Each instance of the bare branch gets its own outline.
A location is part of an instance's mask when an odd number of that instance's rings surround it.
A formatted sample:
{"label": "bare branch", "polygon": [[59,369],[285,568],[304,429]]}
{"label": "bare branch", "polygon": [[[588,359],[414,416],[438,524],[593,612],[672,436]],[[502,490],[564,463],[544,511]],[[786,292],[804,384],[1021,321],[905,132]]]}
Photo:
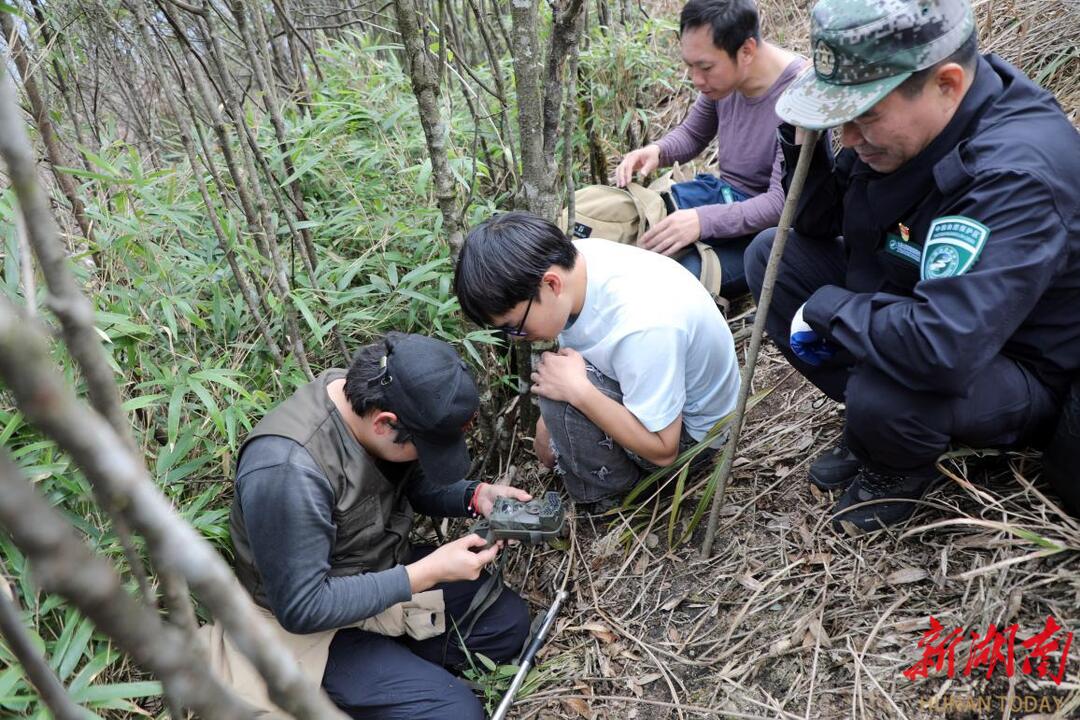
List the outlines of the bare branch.
{"label": "bare branch", "polygon": [[86,214],[84,205],[78,194],[75,183],[71,176],[57,169],[69,165],[65,160],[46,104],[35,79],[27,49],[14,23],[13,16],[6,12],[0,12],[0,26],[6,39],[12,58],[21,77],[23,87],[30,104],[35,124],[44,144],[54,176],[64,195],[70,204],[72,213],[85,239],[93,245],[94,239],[92,225]]}
{"label": "bare branch", "polygon": [[[119,578],[107,561],[94,555],[76,536],[72,528],[63,517],[35,492],[7,453],[0,451],[0,521],[15,543],[32,560],[36,579],[45,590],[65,597],[144,666],[177,692],[188,706],[215,718],[249,718],[254,716],[254,708],[238,698],[215,678],[207,663],[194,652],[193,638],[186,637],[178,630],[163,623],[154,611],[127,595]],[[4,300],[0,300],[0,324],[16,318],[13,307]]]}
{"label": "bare branch", "polygon": [[[6,586],[0,591],[0,632],[4,637],[10,650],[22,667],[27,677],[36,689],[41,700],[51,711],[57,720],[87,720],[90,714],[72,700],[64,687],[31,640],[25,629],[13,600],[7,593],[6,581],[0,578],[0,582]],[[0,473],[4,472],[0,466]]]}
{"label": "bare branch", "polygon": [[[259,301],[247,274],[237,260],[236,255],[215,211],[206,183],[201,173],[197,171],[198,161],[194,143],[184,123],[178,106],[171,92],[166,86],[167,76],[156,55],[145,12],[139,0],[135,0],[128,5],[134,10],[147,50],[146,57],[151,67],[161,80],[163,97],[172,115],[177,119],[178,130],[210,221],[219,245],[224,253],[242,296],[273,358],[279,365],[283,363],[281,352],[261,311]],[[225,199],[225,189],[211,161],[208,157],[208,168],[215,183]],[[192,112],[191,117],[193,125],[198,125],[198,118]]]}

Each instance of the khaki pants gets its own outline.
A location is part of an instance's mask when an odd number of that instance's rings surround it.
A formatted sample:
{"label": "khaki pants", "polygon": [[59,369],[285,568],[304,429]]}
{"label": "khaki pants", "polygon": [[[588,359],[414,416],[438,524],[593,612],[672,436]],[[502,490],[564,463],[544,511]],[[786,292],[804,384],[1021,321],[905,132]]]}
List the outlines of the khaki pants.
{"label": "khaki pants", "polygon": [[[407,635],[420,641],[442,634],[445,630],[445,609],[442,590],[432,590],[415,594],[408,601],[394,605],[377,615],[357,623],[354,627],[367,631],[394,637]],[[220,624],[216,622],[200,629],[200,636],[208,645],[211,667],[216,674],[245,700],[273,716],[281,711],[269,699],[265,683],[261,676],[246,657],[237,649]],[[268,610],[258,607],[259,613],[273,628],[279,640],[295,660],[302,674],[317,685],[321,684],[327,661],[330,646],[337,629],[307,634],[288,633]]]}

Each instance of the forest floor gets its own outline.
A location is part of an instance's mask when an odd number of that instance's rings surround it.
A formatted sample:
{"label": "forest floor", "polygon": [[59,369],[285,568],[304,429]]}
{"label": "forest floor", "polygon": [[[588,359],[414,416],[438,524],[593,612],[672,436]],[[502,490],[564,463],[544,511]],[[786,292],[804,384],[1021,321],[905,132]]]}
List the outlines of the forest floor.
{"label": "forest floor", "polygon": [[[569,595],[542,658],[539,688],[518,702],[511,717],[526,718],[1022,718],[1080,718],[1080,638],[1066,663],[1064,680],[1055,684],[1067,632],[1080,630],[1080,526],[1043,495],[1036,453],[965,455],[942,462],[950,481],[929,495],[913,518],[899,527],[853,538],[836,533],[828,522],[833,499],[806,482],[807,465],[842,431],[843,411],[792,370],[772,345],[764,345],[753,390],[773,389],[748,417],[720,521],[714,558],[700,558],[704,522],[685,546],[668,547],[668,497],[654,495],[635,512],[573,518],[574,538],[569,549],[514,549],[507,574],[508,584],[524,593],[537,612],[548,606],[567,574]],[[919,645],[934,617],[944,627],[938,645],[959,627],[952,673],[946,663],[911,681],[903,672],[925,657]],[[1025,673],[1022,641],[1043,631],[1048,617],[1064,628],[1051,637],[1060,641],[1040,680],[1036,663]],[[994,625],[1006,636],[1016,624],[1014,668],[977,662],[965,676],[969,657],[990,656],[982,641]],[[523,450],[516,453],[516,483],[534,492],[559,488],[556,478]],[[737,332],[747,319],[731,323]]]}

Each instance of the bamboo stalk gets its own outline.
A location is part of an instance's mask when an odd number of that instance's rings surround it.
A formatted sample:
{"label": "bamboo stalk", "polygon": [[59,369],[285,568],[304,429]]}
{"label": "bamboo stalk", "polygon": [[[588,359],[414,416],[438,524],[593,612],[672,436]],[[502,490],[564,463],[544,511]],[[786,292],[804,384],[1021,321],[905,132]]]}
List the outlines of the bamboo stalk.
{"label": "bamboo stalk", "polygon": [[767,316],[780,263],[799,198],[809,170],[810,161],[821,131],[807,129],[768,260],[756,314],[731,431],[712,502],[702,552],[704,559],[711,556],[714,543],[720,509],[723,504],[727,484],[743,427],[744,418]]}

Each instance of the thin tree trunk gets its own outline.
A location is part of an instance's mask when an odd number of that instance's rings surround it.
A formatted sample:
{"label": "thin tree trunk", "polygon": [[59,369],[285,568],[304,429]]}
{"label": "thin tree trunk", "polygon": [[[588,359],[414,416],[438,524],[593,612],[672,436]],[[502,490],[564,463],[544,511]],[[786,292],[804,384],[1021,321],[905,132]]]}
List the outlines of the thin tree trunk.
{"label": "thin tree trunk", "polygon": [[514,156],[513,144],[508,116],[509,103],[507,97],[505,82],[500,62],[500,53],[496,50],[495,42],[488,30],[487,24],[481,13],[477,0],[466,0],[476,18],[477,24],[494,81],[499,103],[499,129],[503,146],[509,150],[510,154],[509,168],[511,177],[516,179],[516,170]]}
{"label": "thin tree trunk", "polygon": [[515,79],[518,103],[521,173],[519,206],[541,217],[551,220],[555,217],[556,209],[552,190],[553,186],[543,155],[544,140],[543,97],[541,82],[543,62],[539,45],[539,28],[537,0],[511,0],[511,14],[512,24],[510,48],[515,70]]}
{"label": "thin tree trunk", "polygon": [[[22,81],[23,88],[29,101],[35,124],[45,146],[50,165],[56,181],[69,204],[74,218],[87,242],[94,246],[94,237],[92,223],[86,214],[85,207],[77,192],[76,185],[72,177],[58,169],[67,165],[45,101],[36,81],[27,49],[14,24],[13,16],[6,12],[0,12],[0,25],[8,44],[9,49]],[[96,248],[91,248],[95,261],[100,267],[101,259]]]}
{"label": "thin tree trunk", "polygon": [[[557,208],[558,204],[555,194],[557,175],[555,152],[560,118],[563,112],[563,84],[564,70],[568,57],[577,58],[579,38],[583,28],[584,0],[569,0],[563,9],[556,9],[547,61],[547,80],[544,101],[543,152],[545,171],[550,179],[552,195]],[[571,138],[573,126],[567,121],[566,126]],[[572,85],[575,80],[571,77],[566,83]]]}
{"label": "thin tree trunk", "polygon": [[[127,414],[123,411],[114,373],[103,351],[100,338],[94,329],[94,310],[80,290],[68,266],[68,261],[46,198],[37,181],[35,162],[28,139],[19,117],[13,90],[0,66],[0,153],[8,165],[9,177],[19,201],[29,242],[37,258],[49,290],[48,304],[60,321],[68,348],[83,372],[91,405],[104,416],[129,448],[136,448]],[[0,19],[10,24],[10,15],[0,12]]]}
{"label": "thin tree trunk", "polygon": [[[90,713],[73,701],[65,688],[39,651],[24,627],[14,602],[7,593],[7,587],[0,589],[0,633],[25,674],[37,691],[39,697],[57,720],[88,720]],[[0,577],[0,583],[6,584],[6,580]],[[11,460],[4,458],[9,464]],[[0,466],[0,474],[4,468]]]}
{"label": "thin tree trunk", "polygon": [[[286,130],[272,78],[267,75],[262,57],[251,35],[243,0],[232,0],[232,11],[245,46],[251,61],[256,80],[263,94],[264,104],[270,116],[282,157],[283,166],[287,177],[294,175],[294,167],[290,157]],[[311,283],[314,284],[316,277],[315,271],[316,253],[309,229],[300,230],[302,256],[308,271]],[[297,180],[293,179],[288,186],[298,218],[303,221],[308,219],[304,209],[304,199]],[[276,180],[272,176],[269,180],[272,187],[276,187]]]}
{"label": "thin tree trunk", "polygon": [[[83,148],[89,147],[84,137],[71,88],[66,76],[71,66],[66,57],[63,66],[55,54],[51,60],[56,85],[63,99],[65,108],[69,116],[78,147]],[[35,16],[41,29],[42,36],[46,47],[55,45],[54,53],[63,54],[61,45],[55,42],[56,38],[46,16],[42,0],[31,0]],[[80,151],[77,154],[84,169],[92,172],[92,167],[84,153]]]}
{"label": "thin tree trunk", "polygon": [[443,218],[444,232],[450,243],[452,253],[456,256],[463,242],[463,236],[458,220],[455,182],[449,166],[446,145],[449,130],[439,105],[439,90],[438,77],[422,37],[423,24],[414,0],[393,0],[397,24],[405,48],[413,91],[415,96],[432,166],[436,196]]}
{"label": "thin tree trunk", "polygon": [[[146,57],[152,69],[158,76],[162,85],[162,94],[171,114],[177,119],[177,128],[199,189],[200,194],[219,245],[224,253],[242,296],[275,362],[280,366],[283,362],[282,354],[260,309],[259,300],[253,289],[246,273],[241,267],[216,214],[206,183],[198,169],[197,153],[192,139],[181,116],[180,110],[167,86],[167,77],[154,51],[154,46],[145,12],[139,0],[134,0],[128,5],[134,9],[146,48]],[[215,169],[210,167],[211,175],[220,190],[224,191]],[[198,119],[192,112],[191,119],[193,124],[198,125]]]}
{"label": "thin tree trunk", "polygon": [[577,77],[580,45],[578,41],[584,28],[587,24],[587,5],[580,14],[574,36],[575,40],[569,48],[569,58],[566,79],[566,96],[563,141],[563,169],[565,186],[568,230],[574,226],[576,209],[575,199],[574,162],[574,136],[577,125],[578,100],[577,95]]}
{"label": "thin tree trunk", "polygon": [[273,0],[275,11],[282,23],[284,34],[284,39],[288,46],[295,81],[297,86],[294,92],[299,96],[298,105],[305,114],[310,114],[310,107],[312,103],[312,98],[300,53],[300,45],[306,46],[306,42],[294,26],[288,9],[287,0]]}
{"label": "thin tree trunk", "polygon": [[[209,87],[200,62],[192,62],[192,56],[199,60],[188,40],[186,31],[167,7],[159,5],[180,38],[187,43],[189,76],[193,79],[212,124],[228,170],[233,178],[235,187],[251,232],[264,255],[271,261],[271,278],[282,305],[288,343],[301,369],[310,380],[315,378],[308,362],[290,294],[288,276],[281,258],[266,204],[254,167],[242,141],[238,145],[243,168],[237,162],[228,133]],[[221,58],[224,53],[212,29],[208,26],[198,34],[205,40],[209,37],[211,50],[210,59],[221,72],[221,95],[227,112],[240,132],[247,132],[243,116],[224,72]],[[249,192],[254,193],[258,211],[253,204]],[[250,185],[245,178],[245,171],[251,179]]]}
{"label": "thin tree trunk", "polygon": [[285,325],[289,340],[298,364],[309,379],[314,379],[314,374],[309,365],[291,296],[290,281],[273,226],[268,207],[254,163],[252,146],[258,150],[247,126],[241,106],[230,86],[224,63],[224,53],[219,40],[208,23],[202,35],[209,38],[211,50],[210,56],[218,72],[225,108],[238,132],[247,135],[248,142],[246,147],[242,139],[238,144],[239,153],[244,165],[247,176],[251,178],[250,186],[257,208],[256,220],[262,228],[271,263],[271,276],[274,280],[279,298],[283,305]]}

